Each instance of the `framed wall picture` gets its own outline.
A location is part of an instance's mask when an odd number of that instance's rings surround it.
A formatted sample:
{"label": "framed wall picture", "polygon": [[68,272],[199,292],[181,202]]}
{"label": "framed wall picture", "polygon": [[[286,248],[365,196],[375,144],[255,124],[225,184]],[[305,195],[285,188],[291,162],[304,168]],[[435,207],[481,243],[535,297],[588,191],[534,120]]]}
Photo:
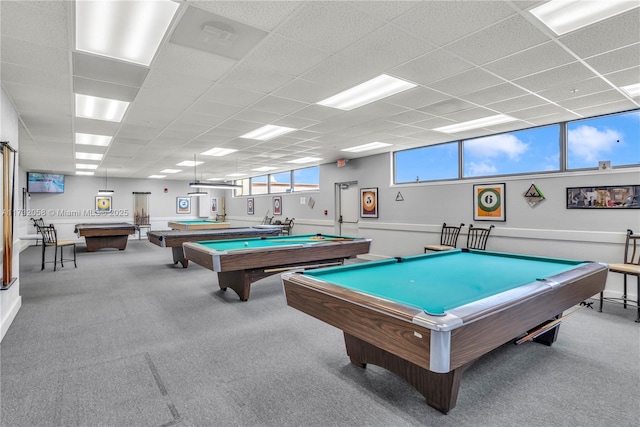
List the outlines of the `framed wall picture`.
{"label": "framed wall picture", "polygon": [[477,184],[473,186],[474,221],[506,221],[505,186],[504,182],[499,184]]}
{"label": "framed wall picture", "polygon": [[276,215],[282,215],[282,197],[280,196],[275,196],[277,197],[273,197],[273,214]]}
{"label": "framed wall picture", "polygon": [[181,214],[190,214],[191,212],[191,201],[190,197],[177,197],[176,200],[176,213]]}
{"label": "framed wall picture", "polygon": [[218,199],[214,197],[215,198],[211,198],[211,209],[210,213],[213,214],[217,214],[218,210]]}
{"label": "framed wall picture", "polygon": [[624,185],[622,186],[577,187],[571,187],[567,188],[567,209],[626,209],[631,208],[640,209],[640,185]]}
{"label": "framed wall picture", "polygon": [[361,188],[360,207],[361,205],[360,213],[360,217],[365,218],[378,218],[378,188],[376,187],[374,188]]}
{"label": "framed wall picture", "polygon": [[110,213],[112,210],[112,197],[110,196],[96,196],[95,199],[95,211],[98,213]]}
{"label": "framed wall picture", "polygon": [[253,215],[254,213],[254,198],[248,198],[247,201],[247,214],[249,215]]}

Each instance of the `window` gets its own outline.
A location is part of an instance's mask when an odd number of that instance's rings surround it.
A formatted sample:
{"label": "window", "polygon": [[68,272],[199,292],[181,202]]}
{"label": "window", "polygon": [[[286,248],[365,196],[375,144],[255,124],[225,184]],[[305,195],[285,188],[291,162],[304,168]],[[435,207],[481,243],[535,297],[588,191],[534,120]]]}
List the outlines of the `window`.
{"label": "window", "polygon": [[405,183],[427,181],[450,179],[456,179],[459,177],[458,170],[458,142],[452,142],[450,143],[440,144],[402,151],[394,153],[395,161],[395,183]]}
{"label": "window", "polygon": [[319,166],[307,167],[309,168],[298,169],[293,171],[293,191],[299,192],[302,191],[319,190]]}
{"label": "window", "polygon": [[291,170],[286,172],[278,173],[269,175],[270,188],[269,191],[271,193],[282,193],[291,192]]}
{"label": "window", "polygon": [[469,177],[514,174],[560,170],[560,125],[554,125],[528,129],[521,131],[500,134],[463,141],[464,170],[463,177]]}
{"label": "window", "polygon": [[268,176],[266,175],[258,176],[250,179],[251,183],[251,188],[250,195],[263,194],[268,194],[268,189],[267,180]]}
{"label": "window", "polygon": [[598,168],[598,161],[610,161],[612,166],[640,164],[640,110],[635,111],[570,122],[567,125],[567,142],[568,146],[567,169],[592,168]]}

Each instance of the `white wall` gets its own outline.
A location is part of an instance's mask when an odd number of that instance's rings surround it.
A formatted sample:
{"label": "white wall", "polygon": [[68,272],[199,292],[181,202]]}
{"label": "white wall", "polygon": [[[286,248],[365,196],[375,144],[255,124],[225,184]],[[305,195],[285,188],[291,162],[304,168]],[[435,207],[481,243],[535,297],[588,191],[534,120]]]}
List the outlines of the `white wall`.
{"label": "white wall", "polygon": [[[3,338],[21,306],[19,270],[19,248],[18,231],[14,232],[13,250],[12,275],[17,278],[13,285],[7,289],[0,291],[0,341]],[[19,124],[17,112],[7,96],[3,90],[0,91],[0,141],[8,141],[13,148],[19,149]],[[15,185],[16,192],[15,203],[16,208],[20,206],[20,194],[19,185]],[[17,231],[20,226],[20,218],[13,218],[16,222],[13,229]],[[18,174],[16,170],[14,179],[17,179]],[[0,185],[3,176],[0,172]],[[4,248],[0,248],[1,255]],[[0,223],[0,229],[4,226]],[[0,170],[2,166],[0,163]]]}
{"label": "white wall", "polygon": [[[548,175],[537,175],[396,186],[391,185],[390,155],[385,154],[351,160],[344,168],[338,168],[333,163],[320,166],[320,191],[289,194],[282,194],[282,218],[296,217],[293,233],[335,232],[335,183],[357,181],[359,187],[379,187],[379,219],[359,219],[359,236],[373,238],[371,253],[380,255],[401,256],[422,253],[424,244],[438,242],[442,223],[488,226],[495,224],[487,249],[491,250],[607,262],[621,262],[625,232],[629,228],[640,233],[640,212],[634,209],[566,210],[566,187],[579,186],[618,185],[640,185],[640,168],[615,169],[609,172],[578,172]],[[175,198],[190,191],[185,181],[109,179],[109,186],[114,190],[113,209],[129,209],[129,216],[100,218],[77,216],[53,215],[44,220],[57,224],[65,238],[76,238],[72,227],[79,222],[102,221],[132,221],[133,191],[148,191],[152,192],[150,211],[153,229],[165,229],[167,220],[178,218],[196,218],[197,206],[192,206],[192,216],[183,216],[175,214]],[[97,189],[104,187],[104,178],[67,176],[67,191],[61,195],[32,194],[29,207],[33,209],[64,209],[73,210],[92,209]],[[506,183],[506,222],[474,222],[472,191],[474,183]],[[225,197],[227,218],[233,227],[259,224],[267,212],[273,216],[272,195],[254,195],[254,215],[247,215],[247,197],[232,198],[230,191],[211,190],[211,197]],[[532,208],[526,202],[523,195],[533,182],[547,196],[545,201]],[[621,294],[621,275],[610,273],[606,293],[612,297]],[[459,240],[459,248],[466,245],[466,226]],[[316,202],[312,209],[306,202],[312,196]],[[399,191],[405,201],[395,201]]]}
{"label": "white wall", "polygon": [[[195,219],[199,217],[199,203],[209,206],[211,197],[217,197],[220,205],[225,190],[209,190],[210,197],[192,197],[191,214],[176,214],[176,197],[186,197],[188,192],[194,191],[186,181],[147,179],[130,179],[108,178],[108,188],[114,190],[111,214],[95,214],[95,199],[98,190],[106,186],[105,177],[65,176],[65,192],[61,194],[31,193],[26,212],[27,217],[43,217],[46,223],[54,224],[58,230],[59,237],[63,239],[79,239],[74,232],[75,224],[95,222],[134,222],[134,192],[149,192],[149,211],[152,230],[168,229],[167,221],[178,219]],[[25,171],[23,179],[27,180]],[[28,233],[35,233],[34,229]]]}

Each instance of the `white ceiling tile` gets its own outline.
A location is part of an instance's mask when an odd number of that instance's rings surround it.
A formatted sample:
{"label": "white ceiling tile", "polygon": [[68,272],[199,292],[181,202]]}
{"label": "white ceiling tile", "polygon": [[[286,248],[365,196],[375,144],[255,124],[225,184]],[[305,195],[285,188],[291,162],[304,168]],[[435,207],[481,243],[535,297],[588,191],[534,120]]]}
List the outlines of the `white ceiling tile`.
{"label": "white ceiling tile", "polygon": [[484,68],[498,75],[507,79],[515,79],[570,63],[575,61],[574,57],[564,49],[554,42],[548,42],[533,47],[484,65]]}
{"label": "white ceiling tile", "polygon": [[245,24],[269,31],[274,29],[290,16],[294,10],[300,6],[303,2],[295,1],[223,1],[195,0],[189,2],[189,4],[208,11],[218,14]]}
{"label": "white ceiling tile", "polygon": [[497,2],[488,7],[485,2],[463,1],[434,1],[432,2],[422,2],[394,21],[394,23],[417,35],[431,43],[438,46],[444,46],[464,36],[475,32],[493,24],[515,13],[506,3]]}
{"label": "white ceiling tile", "polygon": [[69,40],[67,9],[72,4],[65,2],[8,1],[3,2],[0,27],[2,35],[4,35],[42,45],[67,49]]}
{"label": "white ceiling tile", "polygon": [[447,50],[476,64],[485,64],[543,43],[549,40],[535,27],[521,16],[517,15],[495,24],[479,32],[446,46]]}
{"label": "white ceiling tile", "polygon": [[490,87],[473,92],[464,94],[462,98],[467,101],[475,103],[479,105],[487,105],[502,100],[506,100],[527,94],[526,91],[509,83],[504,83]]}
{"label": "white ceiling tile", "polygon": [[288,20],[276,30],[277,33],[308,45],[313,46],[328,52],[337,52],[384,25],[384,21],[348,4],[341,4],[337,2],[313,1],[306,3]]}
{"label": "white ceiling tile", "polygon": [[616,72],[610,73],[605,76],[612,83],[616,86],[619,87],[640,83],[640,65],[638,66]]}
{"label": "white ceiling tile", "polygon": [[578,55],[585,58],[603,53],[640,42],[640,12],[640,8],[636,8],[624,13],[610,18],[575,31],[559,38],[560,42],[564,44],[570,49]]}
{"label": "white ceiling tile", "polygon": [[589,108],[593,106],[625,101],[626,99],[621,93],[613,89],[612,89],[601,92],[573,98],[557,102],[559,105],[570,110],[574,111],[585,108]]}
{"label": "white ceiling tile", "polygon": [[538,92],[553,88],[570,85],[575,82],[588,79],[595,77],[594,73],[582,64],[576,62],[545,71],[526,77],[514,80],[515,83],[533,92]]}
{"label": "white ceiling tile", "polygon": [[292,76],[263,68],[258,65],[250,65],[240,64],[234,70],[234,72],[221,79],[220,82],[226,85],[250,91],[269,93],[279,88],[293,79]]}
{"label": "white ceiling tile", "polygon": [[390,70],[390,74],[420,84],[427,85],[431,83],[460,73],[475,67],[467,61],[465,61],[444,50],[438,50],[417,58]]}
{"label": "white ceiling tile", "polygon": [[476,91],[503,83],[503,80],[479,68],[475,68],[464,72],[449,78],[444,79],[430,84],[429,87],[432,89],[456,96]]}

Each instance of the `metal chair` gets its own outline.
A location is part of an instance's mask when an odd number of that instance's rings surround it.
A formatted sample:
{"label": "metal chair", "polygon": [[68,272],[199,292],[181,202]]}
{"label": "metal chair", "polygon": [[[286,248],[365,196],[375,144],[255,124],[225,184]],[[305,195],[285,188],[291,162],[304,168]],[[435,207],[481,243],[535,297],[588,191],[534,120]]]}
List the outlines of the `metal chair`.
{"label": "metal chair", "polygon": [[[599,311],[602,312],[604,299],[613,300],[621,300],[625,309],[630,301],[636,305],[638,312],[635,322],[640,322],[640,242],[640,234],[634,234],[632,230],[628,229],[626,236],[624,256],[623,263],[617,264],[618,263],[609,264],[609,271],[611,272],[623,274],[623,294],[622,298],[604,298],[603,292],[600,293],[600,304]],[[628,297],[627,290],[627,276],[636,276],[637,284],[637,301],[634,301]]]}
{"label": "metal chair", "polygon": [[286,218],[284,222],[283,223],[282,234],[285,235],[290,235],[292,229],[294,225],[294,219],[296,218]]}
{"label": "metal chair", "polygon": [[446,223],[443,223],[441,234],[440,245],[424,245],[424,252],[431,251],[444,251],[448,250],[455,249],[457,245],[457,241],[461,230],[465,223],[461,223],[460,226],[447,226]]}
{"label": "metal chair", "polygon": [[489,236],[491,231],[495,226],[491,225],[487,228],[474,227],[473,224],[470,224],[467,239],[467,248],[470,249],[485,250]]}
{"label": "metal chair", "polygon": [[[40,231],[40,227],[46,226],[42,217],[38,219],[32,218],[29,219],[34,222],[33,223],[34,227],[36,227],[38,234],[42,235],[41,234]],[[36,246],[38,246],[38,241],[40,240],[36,240]]]}
{"label": "metal chair", "polygon": [[[70,261],[73,260],[75,266],[77,269],[76,258],[76,242],[69,240],[58,240],[57,235],[57,231],[53,225],[39,227],[39,230],[42,234],[43,238],[42,261],[41,270],[44,270],[46,261],[45,260],[46,247],[54,247],[54,261],[47,261],[54,263],[54,271],[56,271],[58,261],[59,261],[62,267],[64,267],[64,260]],[[73,259],[69,258],[65,259],[63,253],[63,247],[73,246]],[[60,259],[58,260],[58,248],[60,248]]]}

